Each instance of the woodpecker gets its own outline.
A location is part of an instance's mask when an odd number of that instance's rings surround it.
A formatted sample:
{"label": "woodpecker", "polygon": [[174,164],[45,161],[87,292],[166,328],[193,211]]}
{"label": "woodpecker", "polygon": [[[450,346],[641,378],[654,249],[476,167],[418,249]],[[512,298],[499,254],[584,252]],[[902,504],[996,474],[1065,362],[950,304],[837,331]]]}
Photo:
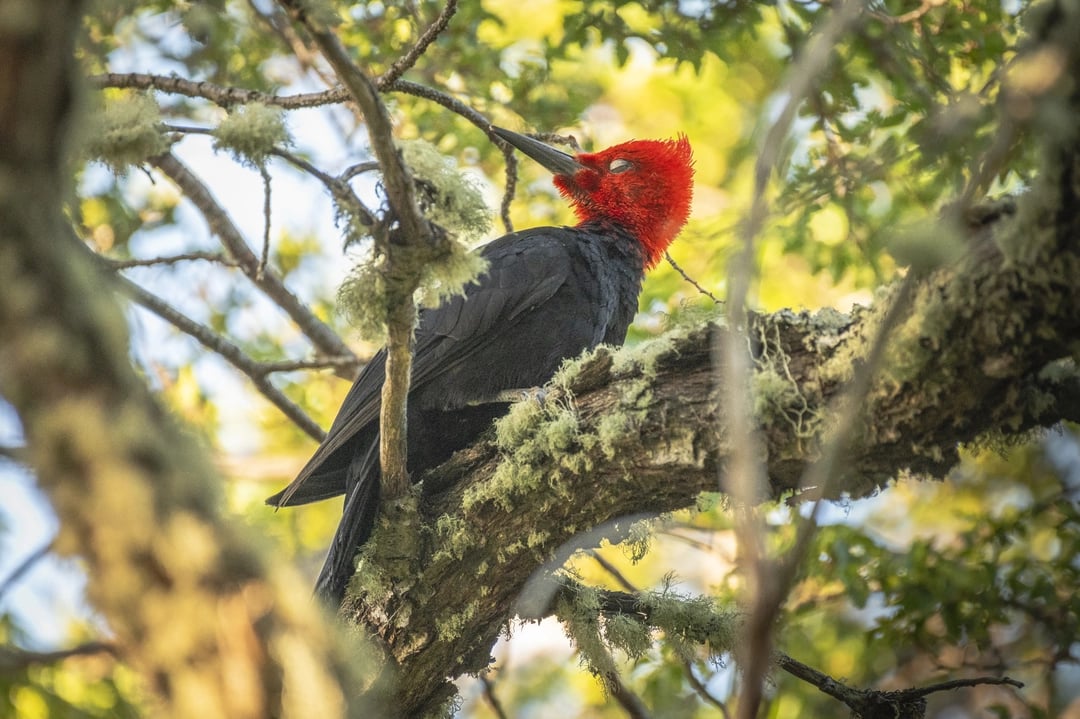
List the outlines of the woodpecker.
{"label": "woodpecker", "polygon": [[[407,467],[414,481],[470,443],[508,409],[506,391],[541,386],[550,379],[561,363],[601,344],[621,345],[635,314],[644,274],[655,266],[686,223],[692,198],[693,158],[688,138],[629,141],[598,152],[569,155],[527,136],[493,127],[492,132],[552,172],[555,185],[579,219],[574,227],[538,227],[504,235],[477,250],[487,260],[487,270],[464,289],[464,293],[419,314],[407,411]],[[380,499],[379,418],[386,351],[379,351],[363,369],[345,399],[323,443],[291,484],[266,502],[279,507],[303,504],[345,494],[343,514],[316,585],[316,594],[337,607],[355,570],[354,556],[372,532]]]}

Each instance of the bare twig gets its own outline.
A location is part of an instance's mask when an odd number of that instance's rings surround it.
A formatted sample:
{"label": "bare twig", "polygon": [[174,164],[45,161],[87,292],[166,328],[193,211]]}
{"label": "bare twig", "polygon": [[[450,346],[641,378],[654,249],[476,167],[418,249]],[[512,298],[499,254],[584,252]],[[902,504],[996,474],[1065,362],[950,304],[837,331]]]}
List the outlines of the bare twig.
{"label": "bare twig", "polygon": [[256,363],[255,371],[265,375],[269,374],[308,370],[334,369],[340,376],[353,377],[363,365],[355,356],[338,356],[336,357],[321,357],[305,360],[286,360]]}
{"label": "bare twig", "polygon": [[277,274],[269,270],[259,274],[259,261],[228,214],[212,195],[208,187],[173,154],[167,152],[152,159],[152,163],[175,183],[203,214],[212,232],[217,235],[233,259],[254,284],[284,310],[321,353],[334,356],[351,355],[352,352],[336,333],[313,314],[284,284]]}
{"label": "bare twig", "polygon": [[632,592],[638,591],[638,588],[632,584],[619,569],[605,559],[599,552],[594,549],[590,549],[587,553],[592,558],[627,591]]}
{"label": "bare twig", "polygon": [[778,654],[775,658],[777,666],[792,675],[816,687],[822,692],[845,704],[857,716],[911,716],[916,714],[900,710],[906,707],[925,707],[925,697],[933,693],[981,685],[1002,685],[1020,689],[1024,684],[1007,677],[982,677],[951,680],[921,688],[913,688],[896,691],[886,691],[852,688],[815,669],[800,662],[785,654]]}
{"label": "bare twig", "polygon": [[781,163],[783,144],[800,106],[831,61],[835,46],[842,34],[860,17],[862,3],[850,0],[840,5],[805,48],[803,55],[787,79],[783,88],[787,99],[779,115],[764,135],[755,165],[753,197],[751,207],[741,229],[742,249],[734,258],[729,271],[727,311],[729,329],[722,344],[723,382],[726,389],[725,410],[732,419],[729,425],[734,451],[726,471],[727,487],[738,507],[736,530],[747,563],[754,608],[746,629],[746,650],[742,658],[744,689],[737,709],[740,719],[751,719],[757,715],[763,694],[762,684],[771,656],[772,618],[762,601],[772,580],[765,562],[761,523],[753,519],[751,508],[767,485],[761,461],[762,441],[754,426],[749,393],[751,371],[746,336],[748,296],[754,272],[754,251],[756,239],[769,213],[766,192],[770,179]]}
{"label": "bare twig", "polygon": [[405,72],[412,67],[423,54],[431,43],[446,29],[457,8],[458,0],[449,0],[436,19],[425,31],[418,40],[415,46],[409,50],[406,54],[394,62],[384,74],[375,80],[375,85],[380,89],[387,87],[395,81]]}
{"label": "bare twig", "polygon": [[611,695],[631,719],[650,719],[651,715],[643,700],[631,689],[625,683],[617,672],[612,672],[605,677],[608,689]]}
{"label": "bare twig", "polygon": [[53,540],[51,540],[32,552],[18,564],[6,578],[0,584],[0,598],[31,569],[42,559],[45,557],[52,548]]}
{"label": "bare twig", "polygon": [[479,678],[484,689],[484,696],[497,718],[498,719],[507,719],[507,715],[496,695],[494,691],[494,684],[486,674],[481,674]]}
{"label": "bare twig", "polygon": [[259,168],[264,187],[264,200],[263,207],[264,225],[262,251],[256,273],[256,278],[260,281],[265,278],[270,249],[271,221],[271,178],[264,162]]}
{"label": "bare twig", "polygon": [[378,163],[373,161],[368,161],[354,164],[342,171],[338,177],[341,181],[347,181],[360,174],[367,172],[375,171],[379,169]]}
{"label": "bare twig", "polygon": [[38,652],[4,647],[0,647],[0,670],[7,672],[20,671],[32,666],[56,664],[72,657],[108,654],[115,657],[119,654],[116,646],[110,643],[102,642],[89,642],[69,649],[44,652]]}
{"label": "bare twig", "polygon": [[669,252],[665,252],[665,257],[668,262],[673,268],[678,273],[689,283],[693,286],[703,295],[707,297],[717,304],[723,304],[720,300],[691,277],[679,266],[671,256]]}
{"label": "bare twig", "polygon": [[529,133],[529,136],[542,142],[558,145],[568,146],[574,153],[579,154],[583,151],[575,136],[571,135],[562,135],[552,132],[544,133]]}
{"label": "bare twig", "polygon": [[325,433],[320,426],[267,379],[268,370],[252,359],[237,346],[219,335],[209,328],[194,321],[142,287],[117,273],[116,278],[124,291],[137,303],[195,339],[208,349],[218,354],[235,367],[249,377],[259,392],[311,437],[320,443],[325,437]]}
{"label": "bare twig", "polygon": [[710,692],[705,684],[698,678],[694,672],[693,667],[690,661],[685,660],[682,662],[685,674],[691,686],[702,700],[718,709],[724,719],[730,719],[730,713],[726,703],[721,700]]}
{"label": "bare twig", "polygon": [[[270,153],[283,159],[320,181],[328,190],[336,202],[342,207],[358,217],[361,223],[367,227],[375,227],[378,223],[374,213],[362,203],[348,182],[350,172],[357,171],[360,165],[355,165],[346,169],[342,175],[338,177],[328,174],[301,157],[282,148],[273,148]],[[360,163],[362,165],[374,164],[378,168],[377,163]]]}
{"label": "bare twig", "polygon": [[139,267],[170,265],[188,261],[208,261],[228,267],[238,267],[237,263],[222,253],[197,251],[175,255],[149,258],[115,259],[106,256],[102,256],[109,266],[117,270]]}

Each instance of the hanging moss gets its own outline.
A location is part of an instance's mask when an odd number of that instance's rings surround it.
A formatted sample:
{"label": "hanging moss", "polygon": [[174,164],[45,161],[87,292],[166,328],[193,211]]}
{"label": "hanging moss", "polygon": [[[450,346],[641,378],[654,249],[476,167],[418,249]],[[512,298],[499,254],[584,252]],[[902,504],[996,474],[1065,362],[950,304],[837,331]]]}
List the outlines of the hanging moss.
{"label": "hanging moss", "polygon": [[438,152],[434,145],[424,140],[398,140],[397,145],[417,184],[417,194],[421,209],[427,218],[458,238],[466,241],[478,239],[491,228],[491,214],[476,183],[458,171],[453,161]]}
{"label": "hanging moss", "polygon": [[129,167],[141,164],[150,157],[163,153],[170,145],[161,130],[161,116],[159,107],[151,96],[139,93],[124,93],[107,100],[101,112],[86,115],[86,122],[84,150],[88,157],[102,162],[118,174],[126,171]]}
{"label": "hanging moss", "polygon": [[239,162],[251,167],[262,167],[274,148],[291,145],[291,138],[288,132],[281,109],[266,106],[260,103],[253,103],[233,109],[213,132],[215,149],[228,151]]}

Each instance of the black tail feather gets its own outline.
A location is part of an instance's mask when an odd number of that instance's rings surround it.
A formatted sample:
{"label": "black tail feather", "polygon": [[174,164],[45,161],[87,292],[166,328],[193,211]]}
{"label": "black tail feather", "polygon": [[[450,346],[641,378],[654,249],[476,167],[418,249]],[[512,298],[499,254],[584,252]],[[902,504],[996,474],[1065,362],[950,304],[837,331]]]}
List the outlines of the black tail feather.
{"label": "black tail feather", "polygon": [[335,609],[340,606],[349,582],[355,572],[355,557],[359,549],[371,535],[377,518],[380,496],[380,471],[378,451],[378,437],[366,452],[360,453],[349,466],[346,496],[342,517],[315,587],[315,594]]}

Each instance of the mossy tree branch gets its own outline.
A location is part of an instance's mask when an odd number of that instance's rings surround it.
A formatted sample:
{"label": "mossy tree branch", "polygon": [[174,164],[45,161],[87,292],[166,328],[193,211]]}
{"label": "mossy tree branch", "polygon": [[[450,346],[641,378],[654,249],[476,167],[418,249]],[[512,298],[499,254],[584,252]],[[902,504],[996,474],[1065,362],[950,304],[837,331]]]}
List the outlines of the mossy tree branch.
{"label": "mossy tree branch", "polygon": [[[717,348],[726,329],[711,323],[673,332],[641,347],[615,352],[603,348],[559,374],[546,404],[517,404],[492,437],[461,452],[424,478],[427,495],[417,511],[402,506],[399,516],[385,518],[362,555],[361,571],[342,612],[377,633],[400,672],[399,697],[408,711],[432,710],[452,693],[452,685],[432,683],[436,677],[481,670],[505,621],[535,601],[532,578],[559,566],[574,548],[595,546],[601,536],[618,537],[630,518],[694,506],[701,492],[716,492],[731,451]],[[1080,271],[1080,161],[1080,149],[1071,137],[1051,150],[1041,184],[1022,200],[1015,215],[1008,201],[995,211],[973,215],[967,256],[957,264],[932,272],[914,284],[913,297],[889,344],[885,365],[866,397],[864,419],[852,433],[828,495],[859,497],[883,487],[901,473],[943,478],[958,461],[958,447],[990,433],[1019,434],[1063,420],[1080,420],[1076,337],[1080,335],[1080,289],[1073,280]],[[753,316],[750,323],[753,409],[764,440],[771,496],[797,489],[831,422],[826,410],[847,386],[854,368],[864,361],[892,298],[886,295],[872,308],[844,315],[831,310]],[[999,217],[991,232],[985,225],[988,217]]]}
{"label": "mossy tree branch", "polygon": [[[336,35],[304,12],[302,5],[291,0],[280,0],[312,38],[363,115],[372,149],[380,167],[389,207],[388,217],[375,227],[373,233],[376,246],[382,257],[382,272],[385,290],[384,302],[387,334],[385,372],[381,401],[380,424],[380,458],[383,496],[388,499],[400,498],[407,493],[410,483],[406,462],[406,403],[410,380],[416,316],[414,294],[420,284],[425,266],[449,255],[450,249],[448,237],[424,218],[416,199],[413,180],[394,142],[389,114],[379,95],[379,88],[354,62]],[[389,84],[417,59],[424,50],[446,26],[456,7],[452,1],[413,50],[387,71],[386,80]]]}

